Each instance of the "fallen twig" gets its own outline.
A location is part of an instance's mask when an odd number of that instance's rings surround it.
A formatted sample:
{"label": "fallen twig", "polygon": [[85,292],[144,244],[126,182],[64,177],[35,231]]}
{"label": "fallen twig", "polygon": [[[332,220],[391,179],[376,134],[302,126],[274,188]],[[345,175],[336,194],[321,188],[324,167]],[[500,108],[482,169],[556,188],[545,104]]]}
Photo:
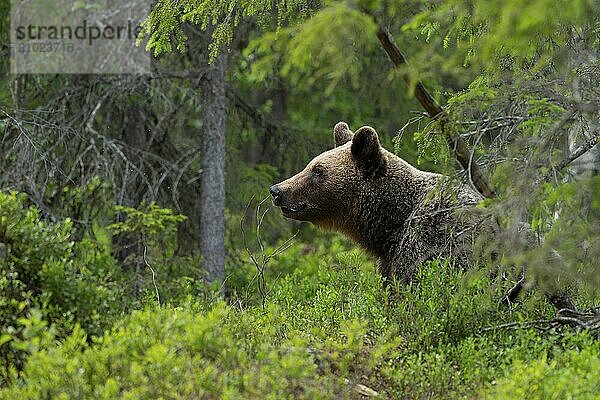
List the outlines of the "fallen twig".
{"label": "fallen twig", "polygon": [[600,330],[600,307],[594,307],[584,311],[578,311],[570,309],[563,309],[559,310],[554,318],[522,322],[512,322],[488,327],[480,328],[477,332],[483,333],[505,329],[525,329],[534,328],[544,332],[547,332],[563,326],[569,326],[578,329],[593,331],[595,333]]}

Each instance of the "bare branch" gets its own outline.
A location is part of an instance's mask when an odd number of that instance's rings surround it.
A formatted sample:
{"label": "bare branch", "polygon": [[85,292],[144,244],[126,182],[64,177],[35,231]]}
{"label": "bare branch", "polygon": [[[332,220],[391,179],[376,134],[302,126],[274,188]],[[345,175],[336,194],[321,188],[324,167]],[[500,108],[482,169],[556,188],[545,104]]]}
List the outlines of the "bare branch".
{"label": "bare branch", "polygon": [[160,302],[160,296],[157,284],[155,278],[155,272],[151,265],[149,263],[146,256],[147,256],[147,247],[144,240],[143,256],[143,260],[145,264],[150,270],[152,274],[152,280],[155,291],[158,306],[160,307],[161,303]]}
{"label": "bare branch", "polygon": [[266,210],[261,210],[262,205],[270,198],[267,197],[260,201],[256,208],[255,216],[257,225],[256,228],[256,238],[261,254],[261,262],[258,261],[258,257],[253,254],[247,244],[244,225],[248,211],[255,197],[254,194],[247,204],[240,222],[240,228],[242,233],[242,237],[245,249],[250,259],[254,265],[257,271],[256,277],[252,279],[251,283],[256,279],[259,292],[261,296],[263,310],[265,306],[266,298],[270,292],[266,286],[266,279],[264,275],[265,269],[270,260],[290,248],[293,243],[293,239],[297,236],[298,232],[282,243],[279,247],[269,254],[267,254],[262,240],[260,231],[265,217],[270,208],[268,206]]}
{"label": "bare branch", "polygon": [[552,167],[550,171],[544,176],[544,180],[548,182],[553,179],[556,174],[577,159],[589,151],[595,146],[597,145],[600,139],[600,132],[596,132],[593,137],[577,148],[571,153],[556,165]]}
{"label": "bare branch", "polygon": [[479,333],[483,333],[493,331],[504,329],[525,329],[534,328],[546,332],[564,326],[569,326],[578,329],[588,330],[594,332],[600,330],[600,313],[597,307],[591,308],[585,311],[578,311],[570,309],[560,309],[554,318],[522,322],[512,322],[490,327],[485,327],[478,330]]}
{"label": "bare branch", "polygon": [[242,97],[237,91],[230,87],[228,87],[226,93],[227,97],[233,102],[235,106],[241,110],[248,116],[249,116],[258,127],[264,130],[271,135],[275,135],[279,131],[280,127],[276,125],[267,120],[263,113],[258,110],[247,102]]}

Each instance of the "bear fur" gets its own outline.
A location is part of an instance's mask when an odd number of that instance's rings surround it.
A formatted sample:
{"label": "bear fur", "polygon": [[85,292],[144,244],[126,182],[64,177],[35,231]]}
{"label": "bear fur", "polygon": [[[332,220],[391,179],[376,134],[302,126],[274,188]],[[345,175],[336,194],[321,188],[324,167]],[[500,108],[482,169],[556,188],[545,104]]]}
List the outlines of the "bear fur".
{"label": "bear fur", "polygon": [[340,121],[333,129],[335,147],[315,157],[300,173],[270,188],[274,205],[280,208],[285,217],[302,221],[308,221],[324,229],[342,232],[379,259],[379,271],[386,278],[394,277],[407,281],[411,280],[417,266],[426,260],[438,257],[452,256],[462,260],[470,254],[471,241],[479,220],[470,212],[461,214],[461,210],[470,209],[481,200],[480,196],[467,186],[454,183],[442,175],[419,170],[382,147],[375,129],[364,125],[353,134],[346,123]]}

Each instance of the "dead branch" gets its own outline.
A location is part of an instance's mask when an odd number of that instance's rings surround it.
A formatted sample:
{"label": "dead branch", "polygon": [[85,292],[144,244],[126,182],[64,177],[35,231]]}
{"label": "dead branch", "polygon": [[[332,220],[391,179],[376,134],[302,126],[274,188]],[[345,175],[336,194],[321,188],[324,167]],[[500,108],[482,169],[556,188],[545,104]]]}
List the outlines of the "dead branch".
{"label": "dead branch", "polygon": [[248,211],[255,197],[253,194],[246,207],[240,223],[240,228],[245,249],[249,257],[256,269],[257,273],[255,277],[250,283],[256,279],[259,293],[261,296],[263,310],[265,307],[265,302],[269,292],[266,285],[266,281],[264,273],[267,265],[273,258],[286,251],[293,243],[293,239],[297,236],[297,232],[285,241],[273,251],[267,255],[261,236],[261,229],[264,219],[270,208],[270,206],[263,210],[261,208],[266,201],[271,197],[266,197],[260,201],[256,208],[255,216],[257,225],[256,228],[256,238],[260,251],[260,260],[250,249],[247,243],[244,225]]}
{"label": "dead branch", "polygon": [[281,127],[269,121],[262,112],[261,112],[245,100],[235,89],[228,87],[226,91],[226,95],[232,103],[249,117],[250,117],[257,127],[264,130],[270,135],[276,135],[281,131]]}
{"label": "dead branch", "polygon": [[143,243],[143,260],[146,266],[150,269],[152,276],[152,281],[155,291],[158,306],[160,307],[161,303],[160,302],[160,296],[158,288],[155,277],[155,271],[149,263],[147,259],[147,247],[144,239],[142,239]]}
{"label": "dead branch", "polygon": [[[99,120],[106,120],[105,114],[111,115],[110,121],[118,118],[121,113],[118,102],[114,100],[124,93],[135,92],[144,93],[149,81],[122,77],[99,77],[65,80],[65,92],[69,93],[68,100],[63,96],[49,99],[46,109],[27,110],[19,107],[9,110],[0,109],[0,117],[6,124],[5,134],[0,138],[0,149],[6,156],[0,162],[0,166],[5,173],[0,177],[0,187],[28,193],[31,201],[43,210],[44,215],[59,219],[69,215],[76,223],[78,228],[86,228],[96,212],[92,205],[94,201],[103,202],[108,198],[120,204],[132,204],[131,197],[140,195],[153,202],[159,198],[172,199],[175,206],[180,210],[179,201],[187,204],[188,188],[197,186],[193,181],[197,174],[194,163],[198,155],[197,151],[182,153],[171,144],[164,146],[169,125],[162,116],[174,116],[179,107],[167,100],[160,103],[161,109],[148,111],[149,131],[163,139],[160,143],[153,143],[143,148],[135,148],[114,134],[109,125],[99,125]],[[83,187],[96,179],[102,180],[102,188],[90,194],[99,198],[92,198],[87,207],[72,211],[70,192],[63,189],[73,187]],[[70,102],[79,104],[78,108],[70,108]],[[166,81],[167,90],[171,87]],[[156,85],[163,84],[157,80]]]}
{"label": "dead branch", "polygon": [[560,162],[551,168],[549,172],[544,176],[544,180],[548,182],[553,179],[555,175],[574,161],[589,151],[595,146],[597,145],[600,139],[600,132],[596,132],[596,133],[593,137],[577,148]]}
{"label": "dead branch", "polygon": [[543,332],[547,332],[565,326],[581,330],[587,330],[596,334],[600,333],[600,310],[597,306],[584,311],[578,311],[570,309],[559,309],[554,318],[522,322],[512,322],[478,329],[478,333],[483,333],[506,329],[528,329],[533,328]]}
{"label": "dead branch", "polygon": [[525,286],[525,276],[523,268],[519,275],[519,278],[515,285],[508,290],[505,294],[501,301],[503,304],[509,305],[515,302],[521,292]]}

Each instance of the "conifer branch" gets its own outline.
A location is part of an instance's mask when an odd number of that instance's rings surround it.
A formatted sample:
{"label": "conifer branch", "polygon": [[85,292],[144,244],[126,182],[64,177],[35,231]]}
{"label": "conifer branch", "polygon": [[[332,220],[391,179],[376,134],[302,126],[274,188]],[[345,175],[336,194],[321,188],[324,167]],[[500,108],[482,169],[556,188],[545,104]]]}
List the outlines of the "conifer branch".
{"label": "conifer branch", "polygon": [[[421,81],[417,81],[414,87],[413,94],[425,110],[430,118],[439,121],[447,141],[457,160],[468,174],[475,188],[486,198],[494,198],[496,193],[482,173],[477,163],[472,162],[472,157],[471,152],[463,139],[459,136],[453,134],[444,127],[448,116],[446,112],[427,90]],[[374,16],[371,15],[378,27],[377,36],[381,44],[396,68],[398,68],[409,65],[407,60],[393,39],[389,31],[379,24]],[[409,86],[413,84],[409,75],[406,71],[402,71],[402,76],[404,80]]]}

